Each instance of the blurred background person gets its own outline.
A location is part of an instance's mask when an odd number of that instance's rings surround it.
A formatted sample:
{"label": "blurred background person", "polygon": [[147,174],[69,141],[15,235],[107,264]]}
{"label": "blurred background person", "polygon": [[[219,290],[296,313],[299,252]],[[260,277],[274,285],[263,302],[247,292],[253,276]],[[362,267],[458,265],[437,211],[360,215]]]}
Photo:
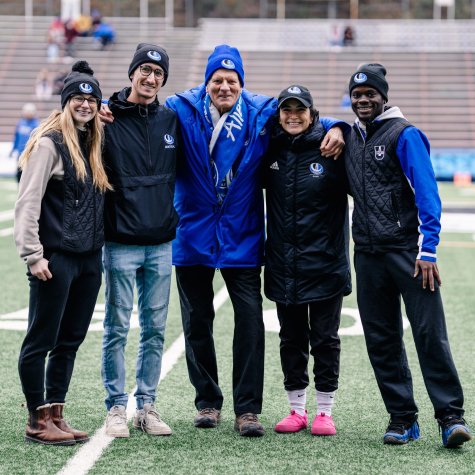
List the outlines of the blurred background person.
{"label": "blurred background person", "polygon": [[64,81],[66,78],[68,73],[63,69],[60,69],[56,74],[53,84],[53,95],[60,95],[63,89],[64,85]]}
{"label": "blurred background person", "polygon": [[[32,131],[39,125],[39,121],[37,117],[37,111],[36,106],[32,103],[25,103],[22,109],[22,116],[15,129],[14,141],[13,148],[9,156],[17,159],[23,151],[30,137]],[[17,175],[17,180],[20,181],[21,176],[21,172],[18,168]]]}
{"label": "blurred background person", "polygon": [[113,43],[115,39],[115,32],[114,28],[110,25],[102,22],[97,25],[93,35],[93,41],[102,45],[102,49],[105,49],[107,45]]}
{"label": "blurred background person", "polygon": [[74,21],[71,19],[65,22],[64,42],[65,48],[65,56],[71,58],[75,57],[75,48],[74,46],[75,40],[78,35],[78,33],[75,27]]}
{"label": "blurred background person", "polygon": [[352,46],[354,43],[354,34],[352,28],[349,26],[347,26],[344,31],[343,40],[343,45],[346,46]]}
{"label": "blurred background person", "polygon": [[85,37],[93,35],[92,34],[92,16],[88,15],[81,14],[75,21],[74,25],[79,37],[80,36]]}
{"label": "blurred background person", "polygon": [[52,95],[53,90],[52,83],[49,73],[47,69],[42,69],[38,74],[36,81],[35,90],[36,96],[38,100],[42,101],[50,99]]}

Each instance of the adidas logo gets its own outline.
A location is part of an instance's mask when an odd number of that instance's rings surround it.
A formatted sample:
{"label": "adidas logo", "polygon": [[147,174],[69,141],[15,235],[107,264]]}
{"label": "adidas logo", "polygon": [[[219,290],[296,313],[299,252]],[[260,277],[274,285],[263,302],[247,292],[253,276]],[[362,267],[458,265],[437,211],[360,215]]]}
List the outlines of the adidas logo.
{"label": "adidas logo", "polygon": [[270,167],[270,169],[277,170],[279,170],[279,167],[277,161],[273,163]]}

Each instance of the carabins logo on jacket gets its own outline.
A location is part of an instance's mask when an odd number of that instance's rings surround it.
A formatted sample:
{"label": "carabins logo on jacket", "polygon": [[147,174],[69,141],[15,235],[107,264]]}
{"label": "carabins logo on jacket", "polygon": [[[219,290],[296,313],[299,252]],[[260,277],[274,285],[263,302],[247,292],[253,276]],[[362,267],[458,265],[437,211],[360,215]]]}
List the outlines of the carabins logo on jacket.
{"label": "carabins logo on jacket", "polygon": [[312,163],[310,166],[310,170],[312,174],[311,176],[315,177],[317,178],[322,176],[324,171],[324,169],[322,165],[318,163]]}
{"label": "carabins logo on jacket", "polygon": [[375,146],[374,148],[375,152],[375,156],[376,160],[383,160],[385,156],[385,147],[384,145],[382,146]]}
{"label": "carabins logo on jacket", "polygon": [[174,142],[174,138],[171,135],[167,134],[164,137],[164,139],[167,145],[165,145],[165,148],[175,148]]}

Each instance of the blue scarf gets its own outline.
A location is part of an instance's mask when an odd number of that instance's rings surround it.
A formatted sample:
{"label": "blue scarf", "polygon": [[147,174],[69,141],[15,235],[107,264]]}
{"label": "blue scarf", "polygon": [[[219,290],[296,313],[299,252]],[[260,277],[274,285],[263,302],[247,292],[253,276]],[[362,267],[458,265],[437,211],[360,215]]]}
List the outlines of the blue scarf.
{"label": "blue scarf", "polygon": [[[245,102],[240,95],[228,116],[210,153],[214,166],[213,175],[216,188],[223,199],[227,190],[226,177],[245,146],[248,135],[248,109]],[[204,116],[207,121],[214,127],[212,122],[211,115],[209,108],[210,100],[208,93],[203,100]],[[208,137],[208,143],[211,139],[212,135],[212,130],[206,126]]]}

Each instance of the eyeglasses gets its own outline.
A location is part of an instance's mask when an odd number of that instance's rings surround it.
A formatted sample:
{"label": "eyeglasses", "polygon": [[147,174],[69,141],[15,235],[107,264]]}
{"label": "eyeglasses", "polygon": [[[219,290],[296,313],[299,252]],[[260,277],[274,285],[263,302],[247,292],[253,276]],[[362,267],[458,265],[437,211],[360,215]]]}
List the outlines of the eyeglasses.
{"label": "eyeglasses", "polygon": [[87,98],[77,95],[79,96],[73,96],[71,99],[74,103],[78,105],[82,105],[84,102],[86,100],[91,108],[96,107],[97,107],[97,99],[90,97],[92,98]]}
{"label": "eyeglasses", "polygon": [[152,69],[151,67],[147,66],[140,66],[140,72],[145,76],[150,76],[151,72],[153,71],[155,78],[159,79],[163,79],[164,77],[164,71],[160,69]]}

